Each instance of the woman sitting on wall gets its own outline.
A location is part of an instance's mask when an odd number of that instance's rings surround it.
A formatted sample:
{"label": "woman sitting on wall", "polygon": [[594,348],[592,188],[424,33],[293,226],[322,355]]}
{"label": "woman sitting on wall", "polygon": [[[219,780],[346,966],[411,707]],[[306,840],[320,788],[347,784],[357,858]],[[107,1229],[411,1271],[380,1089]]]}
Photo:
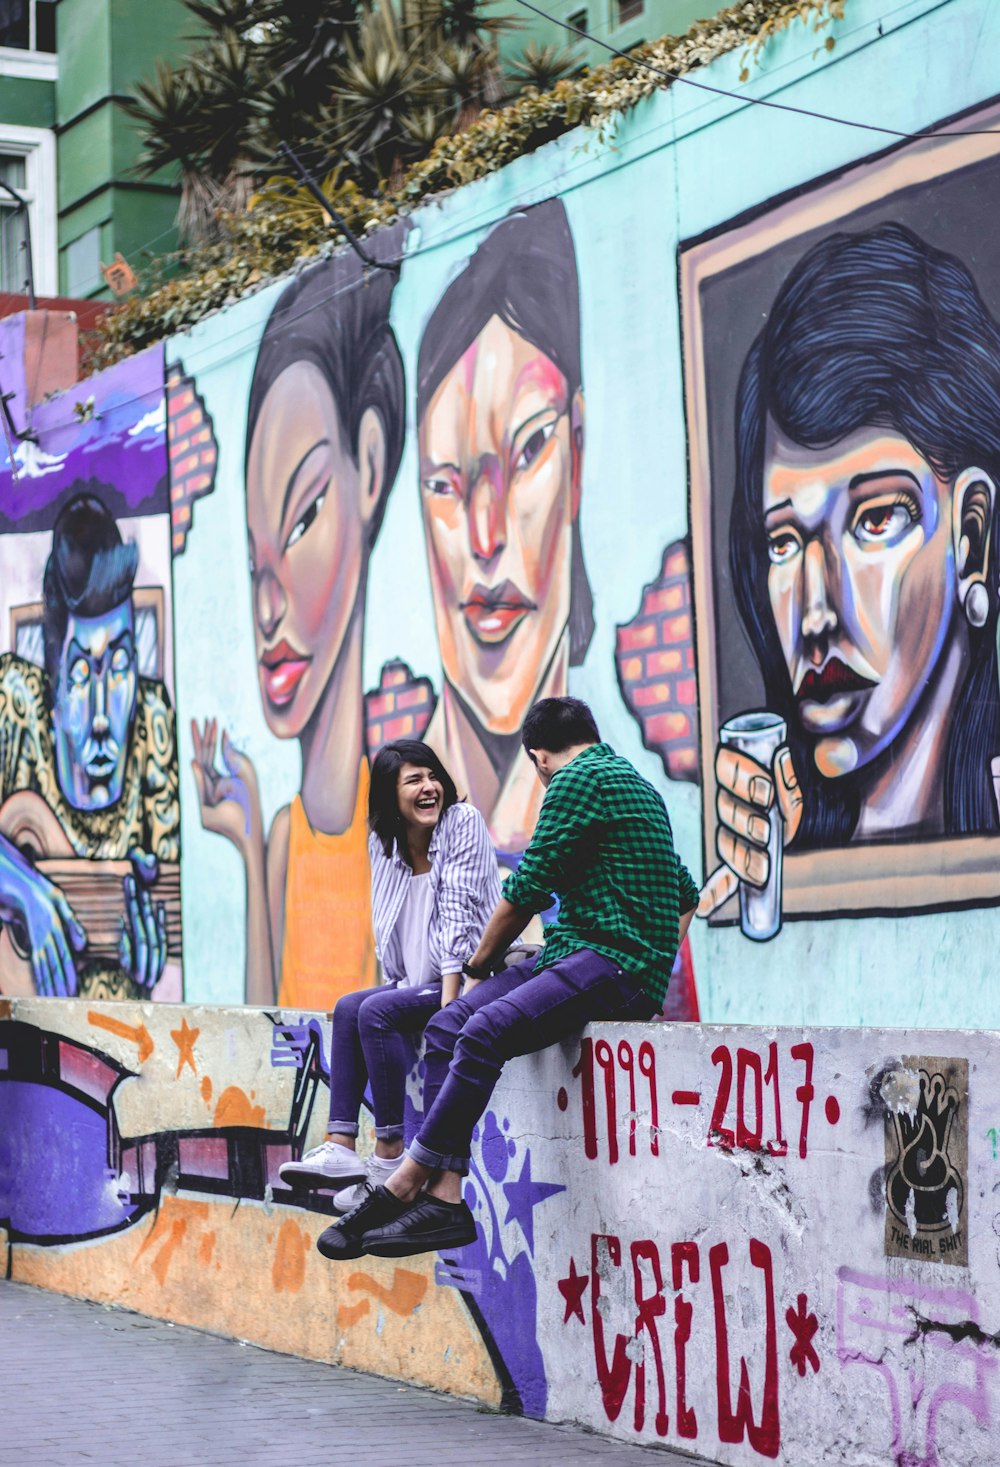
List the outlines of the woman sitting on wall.
{"label": "woman sitting on wall", "polygon": [[[382,987],[350,993],[338,1001],[333,1016],[330,1118],[325,1141],[302,1158],[282,1165],[279,1175],[288,1184],[315,1187],[340,1186],[334,1201],[340,1211],[354,1206],[365,1183],[384,1184],[402,1158],[405,1079],[414,1059],[414,1042],[432,1015],[458,995],[462,966],[474,952],[500,896],[497,861],[484,818],[474,806],[459,802],[454,781],[430,747],[419,741],[401,740],[383,746],[372,765],[369,801],[371,895],[375,944],[386,982]],[[363,1164],[355,1153],[359,1112],[367,1082],[371,1082],[376,1138],[375,1153]]]}

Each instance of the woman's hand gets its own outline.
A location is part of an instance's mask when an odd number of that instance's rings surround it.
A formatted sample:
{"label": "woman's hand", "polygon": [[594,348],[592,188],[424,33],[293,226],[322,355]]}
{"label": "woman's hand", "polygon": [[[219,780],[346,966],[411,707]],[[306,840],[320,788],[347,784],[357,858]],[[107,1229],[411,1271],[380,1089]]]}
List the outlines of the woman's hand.
{"label": "woman's hand", "polygon": [[458,997],[462,977],[461,973],[443,974],[442,981],[441,1007],[444,1008]]}
{"label": "woman's hand", "polygon": [[206,830],[226,836],[245,856],[255,843],[264,841],[258,784],[254,767],[250,759],[237,750],[224,731],[222,737],[222,758],[224,773],[216,768],[217,721],[206,720],[200,731],[196,721],[192,719],[191,728],[195,754],[192,769],[199,797],[201,822]]}
{"label": "woman's hand", "polygon": [[776,751],[771,769],[729,746],[719,746],[715,768],[717,786],[716,807],[719,822],[716,839],[717,852],[724,863],[710,877],[702,891],[697,912],[700,917],[709,917],[737,890],[740,880],[754,887],[763,887],[768,880],[770,864],[767,849],[770,831],[769,813],[776,799],[782,819],[785,845],[795,838],[802,818],[802,795],[789,747],[783,746]]}

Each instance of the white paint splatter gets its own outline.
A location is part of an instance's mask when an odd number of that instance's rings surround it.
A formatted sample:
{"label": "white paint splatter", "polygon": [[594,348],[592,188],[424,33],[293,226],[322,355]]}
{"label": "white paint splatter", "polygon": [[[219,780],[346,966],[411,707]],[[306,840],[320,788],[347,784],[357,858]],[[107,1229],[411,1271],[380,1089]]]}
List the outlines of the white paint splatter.
{"label": "white paint splatter", "polygon": [[908,1192],[904,1211],[907,1227],[911,1238],[915,1237],[917,1232],[917,1228],[915,1212],[915,1196],[914,1192],[911,1188]]}
{"label": "white paint splatter", "polygon": [[912,1117],[916,1115],[920,1097],[920,1078],[918,1072],[900,1066],[885,1075],[880,1088],[881,1097],[890,1112],[897,1114],[906,1114]]}
{"label": "white paint splatter", "polygon": [[959,1224],[959,1209],[957,1188],[953,1187],[948,1190],[946,1197],[946,1209],[948,1218],[953,1234],[957,1233]]}

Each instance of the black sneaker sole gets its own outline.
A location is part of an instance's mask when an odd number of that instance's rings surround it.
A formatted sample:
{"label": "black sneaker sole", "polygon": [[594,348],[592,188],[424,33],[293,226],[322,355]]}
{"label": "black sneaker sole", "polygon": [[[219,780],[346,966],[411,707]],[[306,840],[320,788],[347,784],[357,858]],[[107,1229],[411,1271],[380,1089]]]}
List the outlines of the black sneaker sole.
{"label": "black sneaker sole", "polygon": [[286,1176],[279,1176],[282,1183],[291,1188],[322,1189],[327,1188],[339,1191],[346,1187],[362,1182],[366,1179],[366,1171],[360,1170],[355,1174],[334,1178],[322,1173],[299,1172]]}
{"label": "black sneaker sole", "polygon": [[365,1235],[362,1241],[364,1254],[386,1258],[404,1257],[447,1248],[461,1247],[475,1242],[479,1234],[475,1224],[463,1223],[439,1228],[432,1231],[422,1231],[419,1235],[408,1238],[402,1237],[368,1241],[370,1235]]}

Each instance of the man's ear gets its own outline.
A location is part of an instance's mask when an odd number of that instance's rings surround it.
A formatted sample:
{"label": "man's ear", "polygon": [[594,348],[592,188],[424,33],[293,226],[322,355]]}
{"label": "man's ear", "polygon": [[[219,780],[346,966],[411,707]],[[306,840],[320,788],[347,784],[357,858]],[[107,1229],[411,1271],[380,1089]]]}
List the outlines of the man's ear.
{"label": "man's ear", "polygon": [[581,501],[584,439],[584,426],[585,408],[582,390],[578,390],[574,395],[570,409],[572,516],[573,522],[577,520]]}
{"label": "man's ear", "polygon": [[955,482],[953,494],[953,535],[957,573],[957,589],[959,602],[964,607],[972,586],[983,585],[989,591],[992,524],[996,498],[996,487],[991,476],[979,468],[971,467],[961,472]]}
{"label": "man's ear", "polygon": [[366,528],[372,523],[384,489],[386,464],[386,441],[383,423],[380,415],[376,409],[369,406],[362,415],[358,433],[357,454],[359,469],[360,508],[362,523]]}

